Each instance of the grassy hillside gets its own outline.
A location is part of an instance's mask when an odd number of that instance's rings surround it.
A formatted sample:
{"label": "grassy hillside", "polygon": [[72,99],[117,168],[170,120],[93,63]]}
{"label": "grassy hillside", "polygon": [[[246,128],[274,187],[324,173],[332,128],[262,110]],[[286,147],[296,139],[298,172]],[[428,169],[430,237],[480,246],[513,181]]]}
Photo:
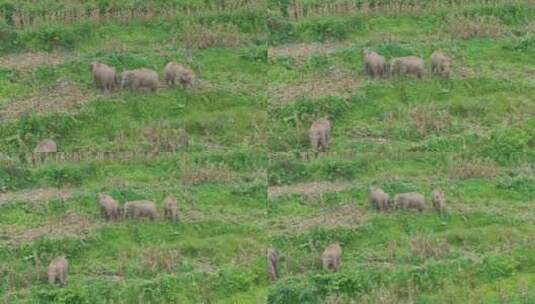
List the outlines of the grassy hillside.
{"label": "grassy hillside", "polygon": [[[85,303],[109,302],[118,303],[156,303],[163,302],[206,303],[210,302],[233,303],[258,303],[266,295],[267,281],[264,272],[263,252],[265,241],[265,161],[262,156],[253,157],[238,152],[226,154],[190,154],[186,156],[125,164],[111,163],[53,166],[31,170],[33,185],[43,187],[50,183],[59,184],[61,190],[44,192],[30,191],[1,196],[1,241],[2,303],[33,303],[38,302]],[[155,201],[162,208],[163,191],[168,191],[177,197],[180,204],[179,222],[173,223],[160,218],[153,222],[142,220],[123,220],[109,223],[102,218],[96,204],[96,195],[101,192],[108,193],[122,204],[127,200],[146,199]],[[46,267],[51,258],[65,253],[71,264],[66,288],[53,287],[46,283]],[[69,184],[68,179],[58,181],[55,177],[61,170],[70,172],[89,171],[78,185]]]}
{"label": "grassy hillside", "polygon": [[[292,1],[285,4],[272,4],[268,19],[269,31],[269,146],[272,151],[268,173],[268,213],[270,220],[269,243],[283,253],[282,279],[270,287],[268,303],[533,303],[535,299],[533,224],[535,144],[535,93],[532,25],[535,8],[527,3],[498,1],[485,4],[475,1],[463,1],[447,4],[443,1]],[[378,52],[388,60],[400,56],[421,56],[429,66],[430,53],[439,48],[452,57],[453,69],[449,80],[426,74],[423,79],[399,78],[371,79],[364,74],[360,51],[365,48]],[[414,191],[422,192],[430,204],[431,189],[441,187],[447,195],[448,211],[443,217],[429,210],[421,214],[401,211],[379,214],[368,207],[367,188],[375,184],[391,194]],[[312,121],[325,116],[332,122],[331,145],[328,154],[303,154],[310,149],[307,133]],[[339,241],[343,250],[341,272],[333,274],[322,271],[319,257],[326,246]]]}
{"label": "grassy hillside", "polygon": [[[448,153],[381,153],[336,154],[306,162],[291,155],[280,155],[270,160],[268,213],[270,220],[269,242],[283,253],[282,280],[270,288],[268,303],[316,303],[320,299],[330,298],[333,303],[398,303],[528,303],[535,301],[534,245],[534,229],[535,177],[532,161],[521,162],[515,165],[501,166],[491,162],[453,156]],[[447,212],[441,216],[430,208],[422,213],[407,211],[394,211],[381,215],[369,207],[367,193],[368,185],[377,185],[390,194],[414,191],[423,193],[430,205],[430,193],[434,187],[441,187],[447,195]],[[340,242],[343,249],[342,270],[338,273],[327,273],[322,270],[318,257],[326,246],[333,242]]]}
{"label": "grassy hillside", "polygon": [[[270,31],[270,42],[275,45],[269,49],[270,90],[274,93],[269,102],[270,134],[269,146],[275,151],[308,150],[307,131],[312,121],[319,116],[328,116],[333,123],[332,150],[382,151],[389,148],[398,151],[445,152],[469,151],[486,157],[501,158],[531,150],[535,146],[534,122],[535,112],[533,70],[535,63],[532,55],[534,38],[531,29],[535,9],[530,5],[475,6],[466,5],[414,13],[404,12],[391,16],[389,10],[375,12],[303,17],[296,20],[285,18],[277,11],[269,18],[276,30]],[[443,79],[427,75],[423,80],[411,79],[393,79],[371,80],[364,76],[360,51],[364,48],[374,50],[389,60],[394,57],[414,55],[422,57],[429,64],[430,53],[439,48],[452,57],[454,70],[450,79]]]}
{"label": "grassy hillside", "polygon": [[[141,1],[127,0],[93,1],[0,1],[0,303],[535,303],[535,288],[535,70],[534,4],[518,0],[405,1],[307,0]],[[88,64],[97,59],[121,71],[142,67],[156,70],[163,80],[163,68],[171,59],[189,66],[198,77],[192,88],[168,87],[162,82],[156,93],[117,91],[106,94],[94,89]],[[367,48],[387,58],[412,55],[423,57],[429,69],[429,54],[440,48],[453,59],[452,74],[446,79],[426,74],[423,79],[395,78],[370,79],[363,72],[361,50]],[[437,186],[445,190],[447,213],[396,211],[380,214],[368,206],[367,190],[370,185],[378,185],[391,195],[411,191],[423,192],[430,206],[430,191]],[[141,199],[154,200],[159,210],[158,220],[104,220],[96,202],[98,193],[108,193],[120,203]],[[333,123],[329,153],[311,153],[307,133],[313,120],[325,116]],[[49,261],[62,254],[70,261],[68,281],[65,287],[49,285],[45,276]],[[343,249],[341,272],[329,273],[321,270],[320,254],[327,245],[338,241]],[[61,152],[40,157],[47,161],[32,163],[29,158],[38,140],[52,138]],[[181,209],[180,222],[172,223],[162,217],[165,190],[177,197]],[[278,280],[270,283],[266,274],[265,248],[270,245],[280,252]]]}

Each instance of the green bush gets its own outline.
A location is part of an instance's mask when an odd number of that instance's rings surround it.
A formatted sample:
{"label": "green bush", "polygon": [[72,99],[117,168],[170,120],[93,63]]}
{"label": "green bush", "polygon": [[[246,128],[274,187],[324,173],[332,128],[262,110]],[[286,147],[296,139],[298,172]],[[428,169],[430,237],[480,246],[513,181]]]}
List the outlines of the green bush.
{"label": "green bush", "polygon": [[0,3],[0,13],[1,13],[4,20],[6,20],[8,24],[12,24],[12,16],[16,9],[15,5],[11,2],[7,1],[2,1],[2,3]]}
{"label": "green bush", "polygon": [[210,26],[218,24],[233,24],[243,33],[257,33],[263,31],[265,26],[265,15],[263,11],[257,10],[239,9],[231,12],[220,11],[216,12],[209,12],[198,17],[196,21],[203,25]]}
{"label": "green bush", "polygon": [[56,288],[52,287],[39,289],[34,294],[38,303],[52,303],[73,304],[77,304],[90,303],[89,298],[88,292],[85,287],[79,286],[74,286],[70,285],[65,288]]}
{"label": "green bush", "polygon": [[357,161],[328,161],[323,163],[324,171],[327,176],[328,180],[335,180],[339,179],[348,180],[353,180],[368,169],[368,162],[364,159],[360,159]]}
{"label": "green bush", "polygon": [[297,160],[278,160],[271,164],[268,173],[268,181],[269,185],[276,185],[289,184],[293,182],[297,181],[301,179],[305,171],[305,165],[301,162]]}
{"label": "green bush", "polygon": [[320,303],[320,298],[319,291],[315,286],[308,284],[307,280],[305,280],[298,278],[291,278],[286,280],[280,281],[269,289],[267,302],[270,304],[297,304],[306,303],[310,304],[315,303]]}
{"label": "green bush", "polygon": [[30,173],[28,169],[17,164],[0,164],[0,192],[16,190],[17,189],[22,188],[32,183]]}
{"label": "green bush", "polygon": [[253,46],[245,49],[241,51],[240,57],[247,60],[252,61],[263,62],[267,62],[267,48],[264,44],[260,46]]}
{"label": "green bush", "polygon": [[267,7],[272,10],[276,11],[277,9],[284,17],[288,17],[288,9],[290,2],[289,0],[268,0],[267,3]]}
{"label": "green bush", "polygon": [[336,18],[324,18],[316,20],[307,20],[302,22],[297,25],[297,31],[302,33],[303,37],[310,40],[320,41],[324,42],[325,41],[341,40],[346,39],[349,35],[352,29],[359,28],[361,23],[359,19],[343,20]]}
{"label": "green bush", "polygon": [[478,269],[478,275],[482,277],[485,281],[490,282],[513,275],[518,264],[511,256],[501,255],[490,255],[485,257],[482,263]]}
{"label": "green bush", "polygon": [[330,96],[312,100],[304,98],[286,107],[274,109],[272,115],[277,118],[282,119],[284,122],[292,127],[296,127],[296,116],[303,125],[310,125],[312,121],[318,118],[327,116],[330,119],[334,120],[345,113],[349,109],[350,105],[347,101],[339,97]]}
{"label": "green bush", "polygon": [[407,45],[403,45],[399,43],[391,42],[383,42],[375,47],[378,53],[388,58],[408,56],[415,55],[417,51],[412,48],[412,47]]}
{"label": "green bush", "polygon": [[0,53],[12,52],[13,51],[17,48],[17,44],[18,36],[17,32],[7,24],[4,22],[0,21]]}
{"label": "green bush", "polygon": [[507,25],[514,25],[523,24],[528,22],[532,20],[535,16],[535,8],[526,5],[514,4],[506,4],[508,5],[496,6],[485,6],[474,8],[467,9],[463,13],[464,16],[470,18],[481,16],[487,17],[490,16],[498,18],[501,22]]}
{"label": "green bush", "polygon": [[506,45],[505,44],[504,49],[522,52],[534,51],[535,49],[535,35],[526,35],[517,40],[511,45]]}
{"label": "green bush", "polygon": [[269,16],[267,21],[268,37],[268,43],[271,45],[276,45],[284,43],[294,39],[297,37],[298,29],[296,29],[294,24],[288,20],[284,18],[277,16]]}
{"label": "green bush", "polygon": [[26,48],[31,49],[47,51],[51,51],[56,48],[73,49],[82,41],[88,40],[91,36],[91,29],[89,23],[83,23],[73,27],[66,27],[59,25],[53,25],[43,26],[35,30],[32,30],[21,32],[18,38],[18,43]]}
{"label": "green bush", "polygon": [[31,177],[37,182],[49,186],[61,187],[62,186],[80,186],[87,178],[95,176],[97,171],[97,166],[94,164],[85,164],[82,166],[53,165],[34,171]]}
{"label": "green bush", "polygon": [[134,53],[97,53],[95,58],[101,58],[102,61],[107,64],[114,67],[118,70],[132,69],[141,68],[151,68],[151,63],[142,55]]}
{"label": "green bush", "polygon": [[482,147],[482,155],[492,158],[501,164],[506,164],[510,162],[514,162],[517,158],[521,157],[529,150],[529,144],[532,139],[533,134],[531,134],[527,131],[521,128],[513,128],[509,129],[503,128],[499,128],[492,131],[488,144]]}

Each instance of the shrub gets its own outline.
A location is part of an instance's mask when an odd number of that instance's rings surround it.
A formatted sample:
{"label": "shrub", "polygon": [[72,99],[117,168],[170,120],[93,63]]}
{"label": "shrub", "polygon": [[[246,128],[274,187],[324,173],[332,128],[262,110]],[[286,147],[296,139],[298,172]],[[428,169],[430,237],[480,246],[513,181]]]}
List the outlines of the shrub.
{"label": "shrub", "polygon": [[287,160],[282,160],[276,161],[271,165],[268,175],[268,181],[269,185],[275,185],[288,184],[300,180],[304,174],[305,169],[305,165],[297,160]]}
{"label": "shrub", "polygon": [[387,58],[398,57],[408,56],[413,55],[417,52],[409,46],[395,42],[383,42],[376,47],[377,52],[381,54]]}
{"label": "shrub", "polygon": [[368,160],[360,158],[359,161],[352,160],[350,161],[330,160],[322,162],[321,169],[322,175],[326,175],[327,179],[332,180],[336,180],[340,179],[345,180],[352,180],[356,177],[363,172],[367,170],[368,166]]}
{"label": "shrub", "polygon": [[281,304],[314,303],[319,303],[320,298],[319,293],[316,287],[309,285],[307,281],[296,278],[291,278],[285,281],[280,281],[275,285],[272,286],[269,290],[267,302],[270,304]]}
{"label": "shrub", "polygon": [[96,175],[97,166],[93,164],[86,164],[86,165],[77,167],[73,167],[58,165],[52,165],[43,169],[38,170],[31,175],[36,182],[40,182],[48,186],[53,186],[57,187],[64,186],[80,186],[86,178]]}
{"label": "shrub", "polygon": [[304,98],[290,105],[283,108],[279,108],[275,109],[273,114],[277,117],[281,118],[288,124],[295,127],[297,123],[302,123],[307,130],[314,119],[321,117],[326,116],[333,120],[342,115],[350,106],[343,98],[331,96],[329,97],[325,97],[312,100]]}
{"label": "shrub", "polygon": [[455,38],[460,39],[467,39],[479,37],[484,38],[496,38],[502,36],[504,33],[504,28],[500,21],[494,17],[477,17],[475,18],[464,18],[452,19],[449,24],[449,31],[451,35]]}
{"label": "shrub", "polygon": [[512,191],[516,193],[525,193],[529,197],[535,197],[535,178],[529,175],[521,174],[522,175],[508,176],[504,176],[498,181],[497,186],[500,189],[504,189]]}
{"label": "shrub", "polygon": [[102,58],[102,61],[111,66],[115,67],[118,71],[128,69],[147,68],[151,66],[150,62],[143,56],[138,54],[132,53],[110,53],[109,54],[97,53],[96,56]]}
{"label": "shrub", "polygon": [[17,47],[17,43],[18,35],[16,31],[7,24],[1,20],[0,21],[0,53],[9,52],[7,51],[12,51]]}
{"label": "shrub", "polygon": [[30,49],[42,50],[47,51],[51,51],[56,48],[72,49],[80,42],[89,39],[91,35],[91,30],[89,24],[85,23],[86,24],[81,24],[75,27],[66,27],[59,25],[52,25],[40,27],[33,31],[22,32],[18,39],[18,43]]}
{"label": "shrub", "polygon": [[267,47],[265,46],[252,46],[241,51],[240,57],[242,58],[250,61],[267,62]]}
{"label": "shrub", "polygon": [[533,135],[521,128],[512,128],[510,129],[498,128],[491,133],[488,143],[482,147],[482,155],[495,159],[498,163],[503,164],[513,161],[518,157],[523,156],[528,150],[530,141]]}
{"label": "shrub", "polygon": [[442,109],[438,109],[435,103],[430,104],[413,106],[409,108],[408,112],[410,119],[411,124],[419,136],[424,136],[435,133],[435,134],[439,134],[446,130],[451,124],[451,119],[449,114],[447,110]]}
{"label": "shrub", "polygon": [[55,288],[51,287],[38,290],[35,294],[36,300],[40,303],[57,303],[74,304],[89,303],[89,296],[88,292],[85,287],[79,286],[74,286],[70,285],[66,288]]}
{"label": "shrub", "polygon": [[265,16],[263,11],[246,9],[240,9],[232,11],[219,11],[206,13],[197,18],[197,20],[201,25],[211,26],[215,24],[231,24],[239,28],[240,32],[247,33],[254,33],[263,31],[265,24]]}
{"label": "shrub", "polygon": [[490,255],[485,257],[483,261],[478,270],[478,275],[482,277],[485,281],[490,282],[494,281],[498,279],[508,277],[512,275],[517,267],[517,263],[512,256],[500,255]]}
{"label": "shrub", "polygon": [[17,164],[0,164],[0,192],[7,191],[15,190],[27,186],[31,181],[31,179],[29,170]]}
{"label": "shrub", "polygon": [[534,51],[535,49],[535,35],[526,35],[516,41],[511,45],[506,45],[505,44],[504,49],[522,52]]}
{"label": "shrub", "polygon": [[296,32],[292,23],[285,19],[278,16],[269,16],[267,20],[268,40],[269,45],[276,45],[284,43],[289,41],[296,36]]}
{"label": "shrub", "polygon": [[189,48],[204,49],[214,47],[235,47],[243,44],[247,42],[247,37],[242,35],[241,34],[236,26],[231,24],[217,24],[213,26],[205,26],[197,24],[192,24],[187,28],[189,29],[182,34],[182,40],[185,47]]}
{"label": "shrub", "polygon": [[523,5],[513,4],[506,4],[508,5],[496,6],[483,6],[475,8],[468,9],[463,12],[464,16],[471,19],[483,16],[484,17],[493,17],[498,19],[506,25],[516,25],[526,23],[532,20],[535,14],[535,8]]}
{"label": "shrub", "polygon": [[348,37],[349,31],[352,27],[351,21],[345,20],[341,20],[337,18],[324,18],[316,20],[308,20],[298,24],[297,28],[298,32],[302,32],[304,36],[312,40],[326,41],[329,40],[342,40]]}

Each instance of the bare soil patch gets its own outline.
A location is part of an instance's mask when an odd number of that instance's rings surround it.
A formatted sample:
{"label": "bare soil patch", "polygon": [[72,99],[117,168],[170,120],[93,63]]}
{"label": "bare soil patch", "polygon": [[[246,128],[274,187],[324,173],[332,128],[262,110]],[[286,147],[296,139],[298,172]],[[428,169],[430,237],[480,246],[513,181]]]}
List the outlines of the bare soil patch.
{"label": "bare soil patch", "polygon": [[339,69],[333,69],[328,72],[314,75],[310,77],[301,80],[300,82],[287,85],[271,86],[268,89],[269,102],[272,104],[280,104],[284,105],[301,98],[317,98],[327,96],[332,96],[344,98],[348,98],[357,91],[360,86],[362,81],[358,77],[356,72],[346,71]]}
{"label": "bare soil patch", "polygon": [[0,205],[7,203],[16,202],[25,202],[33,204],[42,202],[46,202],[51,200],[62,199],[67,199],[73,196],[73,190],[69,189],[47,188],[38,188],[40,189],[35,189],[12,192],[0,193]]}
{"label": "bare soil patch", "polygon": [[357,227],[365,221],[366,215],[364,211],[358,208],[353,204],[347,204],[332,209],[322,210],[318,210],[315,214],[304,217],[282,217],[277,219],[273,219],[269,224],[271,234],[279,234],[285,232],[294,233],[298,233],[321,227],[322,228],[330,229],[337,228],[348,228]]}
{"label": "bare soil patch", "polygon": [[77,105],[87,102],[90,98],[90,94],[80,89],[78,85],[71,81],[66,79],[60,79],[57,83],[50,87],[43,88],[31,94],[28,98],[20,100],[13,100],[7,104],[4,108],[0,109],[0,118],[9,119],[19,117],[32,112],[40,114],[47,113],[68,113],[70,109]]}
{"label": "bare soil patch", "polygon": [[64,62],[64,55],[60,53],[56,52],[51,53],[41,52],[26,52],[28,53],[23,53],[7,55],[0,58],[0,65],[7,68],[22,71],[29,71],[34,69],[40,66],[56,66]]}
{"label": "bare soil patch", "polygon": [[351,183],[329,182],[323,181],[325,182],[317,182],[303,183],[285,186],[276,186],[268,188],[268,199],[273,199],[284,195],[293,193],[300,194],[313,197],[323,193],[332,192],[339,192],[351,187]]}

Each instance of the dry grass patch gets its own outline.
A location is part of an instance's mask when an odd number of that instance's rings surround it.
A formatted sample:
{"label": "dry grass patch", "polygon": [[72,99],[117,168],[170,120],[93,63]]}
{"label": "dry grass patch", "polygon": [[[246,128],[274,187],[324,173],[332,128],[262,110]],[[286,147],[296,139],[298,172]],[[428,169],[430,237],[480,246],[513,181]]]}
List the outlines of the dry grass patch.
{"label": "dry grass patch", "polygon": [[141,265],[141,269],[150,271],[151,273],[162,272],[172,273],[179,267],[182,259],[182,255],[178,249],[166,248],[152,247],[148,247],[143,250]]}
{"label": "dry grass patch", "polygon": [[489,159],[481,159],[475,158],[469,159],[465,159],[454,157],[449,160],[447,171],[450,178],[463,180],[473,178],[494,178],[500,173],[500,169],[498,165],[493,161]]}
{"label": "dry grass patch", "polygon": [[196,24],[190,26],[188,31],[185,32],[182,37],[182,41],[187,48],[204,49],[212,47],[234,47],[242,45],[250,41],[245,36],[241,34],[236,26],[227,24],[221,24],[210,27],[208,27]]}
{"label": "dry grass patch", "polygon": [[517,221],[535,224],[535,209],[531,207],[535,202],[535,200],[531,199],[526,201],[521,207],[513,204],[503,204],[503,202],[496,201],[481,203],[467,203],[463,201],[448,205],[448,209],[453,213],[462,214],[479,214],[483,213],[491,216],[506,217]]}
{"label": "dry grass patch", "polygon": [[279,57],[288,57],[300,61],[309,57],[313,55],[327,55],[331,54],[335,52],[341,48],[346,48],[350,46],[346,43],[304,43],[288,44],[275,47],[268,47],[268,59],[273,59]]}
{"label": "dry grass patch", "polygon": [[185,129],[179,128],[174,128],[164,121],[159,121],[159,122],[148,125],[150,126],[145,127],[142,133],[145,140],[150,146],[152,152],[166,151],[170,151],[174,152],[179,149],[183,148],[187,148],[189,141],[189,137]]}
{"label": "dry grass patch", "polygon": [[464,66],[457,66],[454,71],[454,74],[458,75],[460,77],[465,79],[472,78],[476,78],[480,76],[481,72],[476,70],[476,69]]}
{"label": "dry grass patch", "polygon": [[35,92],[25,99],[21,100],[13,100],[2,109],[0,109],[0,118],[7,119],[17,118],[30,113],[36,113],[40,114],[47,113],[68,113],[68,110],[76,106],[87,102],[90,98],[90,94],[80,89],[78,85],[71,81],[66,79],[59,79],[57,83],[50,87],[43,88],[39,91]]}
{"label": "dry grass patch", "polygon": [[412,125],[420,135],[424,136],[431,133],[438,133],[446,129],[450,126],[451,122],[451,118],[447,110],[438,110],[436,104],[432,103],[427,105],[411,106],[408,111],[410,121]]}
{"label": "dry grass patch", "polygon": [[239,224],[252,221],[257,221],[265,216],[262,210],[260,213],[258,210],[249,210],[249,214],[238,213],[234,213],[227,211],[224,213],[218,210],[209,211],[192,209],[185,211],[181,211],[179,214],[179,221],[187,223],[201,223],[205,222],[214,221],[226,223],[231,224]]}
{"label": "dry grass patch", "polygon": [[268,199],[272,199],[289,194],[300,194],[304,195],[308,197],[314,197],[319,195],[323,193],[332,192],[338,192],[343,191],[351,187],[351,183],[331,182],[323,181],[325,182],[316,182],[293,184],[295,185],[276,186],[268,187]]}
{"label": "dry grass patch", "polygon": [[410,241],[410,248],[412,256],[417,256],[424,259],[431,258],[441,258],[449,252],[449,245],[446,239],[433,238],[429,236],[422,235],[418,235],[412,237]]}
{"label": "dry grass patch", "polygon": [[26,72],[34,69],[40,66],[51,66],[51,67],[59,65],[64,62],[64,55],[60,53],[56,52],[49,53],[43,52],[29,52],[25,53],[20,53],[7,55],[0,58],[0,66],[11,69]]}
{"label": "dry grass patch", "polygon": [[29,243],[37,239],[45,236],[52,239],[67,238],[79,238],[100,226],[90,222],[88,218],[80,215],[73,211],[71,211],[58,220],[54,218],[49,220],[45,225],[39,227],[28,229],[21,228],[7,229],[10,231],[4,231],[5,235],[0,234],[0,239],[4,239],[11,244],[22,244]]}
{"label": "dry grass patch", "polygon": [[345,98],[349,98],[361,86],[361,81],[355,73],[338,69],[334,69],[325,73],[317,74],[302,80],[297,83],[287,85],[271,86],[268,89],[269,102],[272,104],[279,104],[283,105],[302,98],[316,98],[328,96],[333,96]]}
{"label": "dry grass patch", "polygon": [[486,38],[497,38],[502,36],[505,34],[504,27],[499,20],[495,17],[488,17],[466,18],[462,17],[451,20],[448,26],[448,30],[452,37],[459,39],[468,39],[477,37]]}
{"label": "dry grass patch", "polygon": [[222,163],[216,164],[211,163],[200,166],[192,167],[188,166],[184,169],[181,175],[181,180],[183,184],[190,185],[197,185],[211,183],[215,183],[219,184],[232,182],[235,178],[235,173],[226,165]]}
{"label": "dry grass patch", "polygon": [[51,201],[52,200],[64,200],[68,199],[74,195],[74,191],[69,189],[47,188],[40,188],[38,189],[34,189],[12,192],[0,193],[0,205],[8,203],[19,202],[23,202],[33,204]]}
{"label": "dry grass patch", "polygon": [[272,219],[269,224],[271,234],[289,233],[296,234],[316,228],[330,229],[339,228],[351,228],[359,226],[365,219],[365,215],[364,211],[358,208],[353,204],[347,204],[335,208],[323,210],[318,210],[315,214],[304,217],[294,217],[290,216],[286,217],[280,217],[276,219]]}

